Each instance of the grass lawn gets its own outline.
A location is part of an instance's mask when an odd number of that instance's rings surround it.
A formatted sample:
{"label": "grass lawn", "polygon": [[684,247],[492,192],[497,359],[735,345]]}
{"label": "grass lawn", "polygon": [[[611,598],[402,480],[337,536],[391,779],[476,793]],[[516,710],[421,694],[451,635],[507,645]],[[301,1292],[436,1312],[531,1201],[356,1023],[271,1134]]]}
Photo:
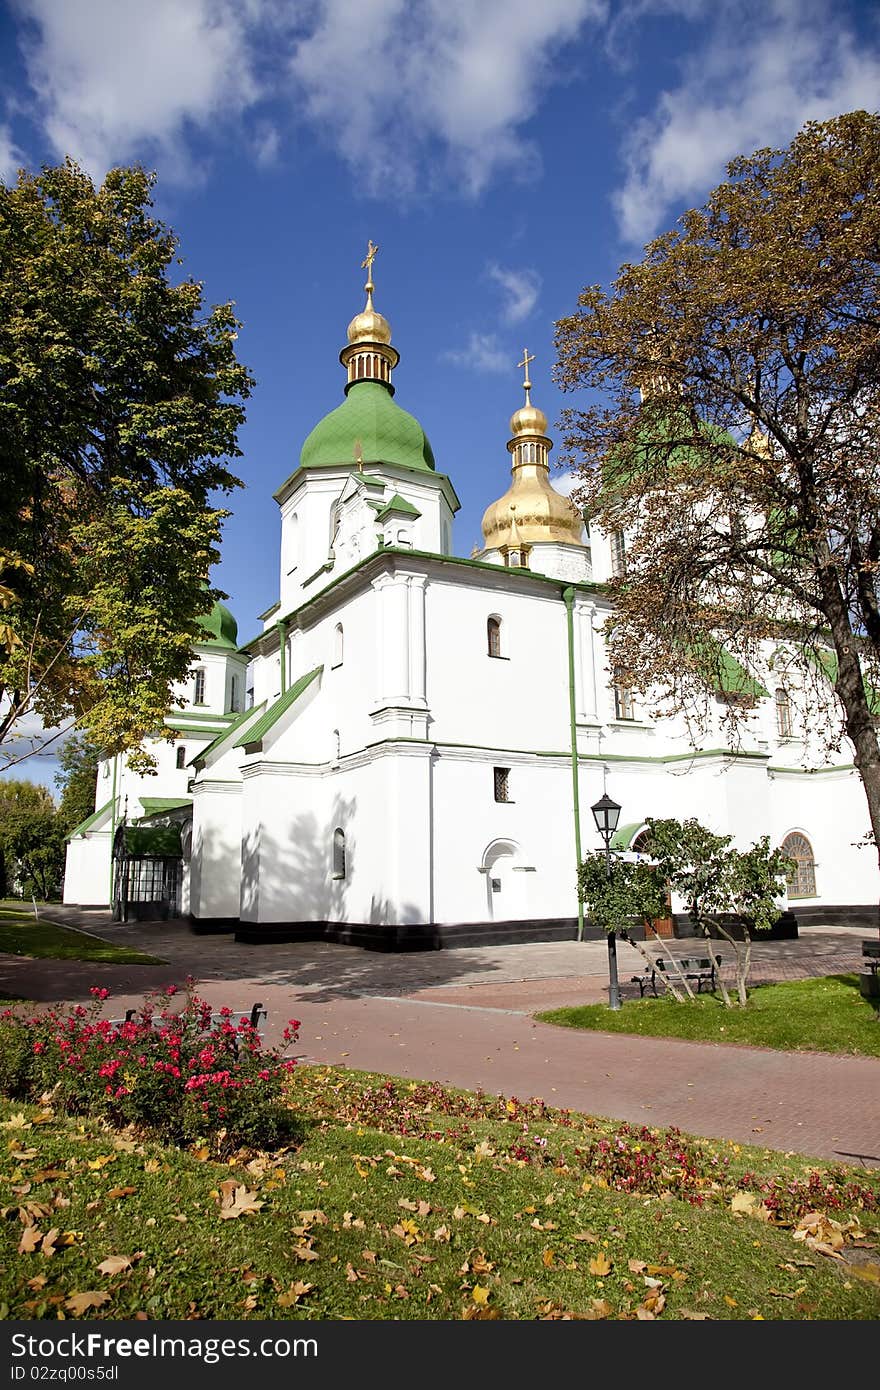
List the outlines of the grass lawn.
{"label": "grass lawn", "polygon": [[[0,1316],[13,1318],[296,1319],[710,1319],[875,1320],[880,1316],[880,1173],[810,1164],[805,1159],[549,1110],[541,1103],[454,1092],[433,1083],[414,1083],[323,1067],[299,1067],[291,1078],[290,1102],[301,1120],[301,1135],[285,1150],[214,1162],[207,1144],[183,1153],[36,1107],[0,1101],[0,1182],[6,1195],[0,1234]],[[824,1211],[818,1234],[840,1245],[841,1260],[794,1236],[799,1218]]]}
{"label": "grass lawn", "polygon": [[542,1021],[573,1028],[748,1045],[793,1051],[811,1051],[880,1056],[880,1021],[876,1007],[860,995],[857,974],[846,974],[760,986],[750,990],[747,1007],[727,1009],[718,995],[698,995],[694,1002],[677,1003],[673,998],[627,1000],[617,1012],[603,1004],[559,1009],[535,1015]]}
{"label": "grass lawn", "polygon": [[119,946],[71,928],[35,919],[31,913],[0,907],[0,953],[42,958],[82,960],[110,963],[162,964],[157,958],[124,946]]}

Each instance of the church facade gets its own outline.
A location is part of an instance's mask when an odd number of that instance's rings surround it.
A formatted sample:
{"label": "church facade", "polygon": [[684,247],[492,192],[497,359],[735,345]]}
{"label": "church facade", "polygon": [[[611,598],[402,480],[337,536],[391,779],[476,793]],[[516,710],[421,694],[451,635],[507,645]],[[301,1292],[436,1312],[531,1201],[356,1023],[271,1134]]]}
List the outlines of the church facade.
{"label": "church facade", "polygon": [[[366,308],[351,321],[340,359],[347,378],[344,400],[305,439],[298,467],[276,493],[281,522],[278,602],[261,617],[262,630],[242,646],[230,612],[217,604],[195,649],[192,672],[166,722],[176,737],[156,743],[157,775],[141,779],[117,762],[100,767],[95,814],[70,836],[64,901],[107,905],[122,863],[178,860],[171,907],[202,930],[234,930],[243,941],[322,936],[386,950],[573,935],[577,913],[576,846],[600,848],[589,809],[606,788],[623,809],[614,848],[634,853],[647,816],[694,817],[745,848],[765,832],[797,862],[788,903],[802,920],[829,920],[878,901],[876,855],[862,841],[868,826],[861,785],[850,760],[829,767],[800,723],[797,690],[774,686],[770,670],[744,672],[731,657],[719,666],[711,728],[698,748],[678,718],[657,719],[609,669],[602,630],[611,611],[605,582],[625,561],[625,537],[586,533],[580,513],[551,485],[547,418],[531,400],[528,353],[523,355],[525,401],[510,421],[510,487],[484,514],[484,547],[466,559],[453,554],[454,485],[438,467],[423,428],[394,399],[393,374],[399,360],[388,321],[373,308],[372,254],[367,254]],[[750,713],[736,752],[727,747],[723,726],[726,703],[747,699]],[[145,901],[155,906],[163,873],[153,867]],[[149,830],[166,830],[163,856],[151,851]]]}

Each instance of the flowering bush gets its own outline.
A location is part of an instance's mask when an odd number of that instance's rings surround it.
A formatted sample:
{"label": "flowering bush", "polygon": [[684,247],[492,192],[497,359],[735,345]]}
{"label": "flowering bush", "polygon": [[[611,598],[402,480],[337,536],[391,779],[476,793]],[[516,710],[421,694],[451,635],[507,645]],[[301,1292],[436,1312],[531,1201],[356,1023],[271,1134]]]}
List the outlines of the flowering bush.
{"label": "flowering bush", "polygon": [[[284,1100],[284,1079],[295,1064],[276,1050],[264,1050],[258,1033],[246,1018],[233,1023],[231,1009],[223,1008],[217,1013],[187,985],[181,1008],[172,1007],[175,986],[147,1001],[139,1015],[121,1024],[99,1017],[109,991],[93,988],[91,1006],[76,1005],[65,1013],[55,1008],[27,1017],[7,1010],[0,1015],[0,1087],[10,1097],[34,1101],[49,1093],[55,1105],[72,1113],[101,1114],[115,1125],[135,1124],[177,1144],[213,1137],[221,1151],[243,1145],[267,1147],[283,1140],[293,1127],[293,1115]],[[285,1045],[298,1037],[299,1022],[291,1019],[284,1031]]]}

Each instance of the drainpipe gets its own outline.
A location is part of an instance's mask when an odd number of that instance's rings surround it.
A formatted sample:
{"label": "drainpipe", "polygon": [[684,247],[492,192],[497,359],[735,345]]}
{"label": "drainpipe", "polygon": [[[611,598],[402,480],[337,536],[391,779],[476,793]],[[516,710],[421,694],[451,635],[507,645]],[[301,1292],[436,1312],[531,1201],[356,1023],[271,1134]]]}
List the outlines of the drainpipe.
{"label": "drainpipe", "polygon": [[[566,609],[568,660],[570,727],[570,737],[573,795],[574,835],[576,859],[576,865],[578,872],[582,861],[579,798],[579,777],[577,743],[573,607],[574,601],[574,589],[570,586],[565,588],[562,595]],[[584,901],[578,877],[578,926],[577,939],[582,942],[584,935]]]}
{"label": "drainpipe", "polygon": [[280,621],[276,624],[279,635],[280,665],[280,675],[281,695],[285,693],[287,687],[286,668],[286,640],[287,630],[285,621]]}
{"label": "drainpipe", "polygon": [[111,825],[109,885],[109,899],[111,910],[113,905],[114,871],[114,845],[117,820],[117,780],[118,754],[114,754],[113,766],[112,797],[111,806]]}

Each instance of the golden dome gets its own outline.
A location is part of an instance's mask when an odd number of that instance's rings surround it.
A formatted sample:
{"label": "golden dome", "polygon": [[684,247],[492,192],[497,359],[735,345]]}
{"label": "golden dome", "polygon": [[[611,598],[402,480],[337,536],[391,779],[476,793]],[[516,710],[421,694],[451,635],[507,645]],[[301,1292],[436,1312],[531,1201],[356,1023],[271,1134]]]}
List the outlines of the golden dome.
{"label": "golden dome", "polygon": [[390,344],[392,333],[390,324],[383,315],[374,310],[372,303],[372,289],[368,293],[367,303],[364,310],[355,316],[348,325],[347,338],[349,344],[370,343]]}
{"label": "golden dome", "polygon": [[547,433],[548,424],[546,416],[539,408],[528,402],[514,413],[510,420],[510,429],[512,437],[518,437],[522,435],[536,435],[544,437]]}
{"label": "golden dome", "polygon": [[495,549],[520,543],[530,545],[536,542],[555,542],[583,545],[583,531],[581,516],[569,499],[556,492],[550,483],[547,468],[527,466],[530,476],[523,476],[527,469],[515,469],[512,485],[502,497],[487,508],[482,520],[482,530],[486,549]]}
{"label": "golden dome", "polygon": [[533,357],[526,352],[520,365],[527,371],[523,384],[526,395],[525,404],[514,413],[510,420],[511,436],[508,447],[513,456],[512,481],[507,493],[487,508],[482,520],[482,528],[486,549],[516,548],[542,542],[582,545],[583,526],[580,514],[571,501],[556,491],[550,481],[547,454],[552,445],[547,435],[547,417],[530,399],[531,382],[528,377],[528,366]]}

